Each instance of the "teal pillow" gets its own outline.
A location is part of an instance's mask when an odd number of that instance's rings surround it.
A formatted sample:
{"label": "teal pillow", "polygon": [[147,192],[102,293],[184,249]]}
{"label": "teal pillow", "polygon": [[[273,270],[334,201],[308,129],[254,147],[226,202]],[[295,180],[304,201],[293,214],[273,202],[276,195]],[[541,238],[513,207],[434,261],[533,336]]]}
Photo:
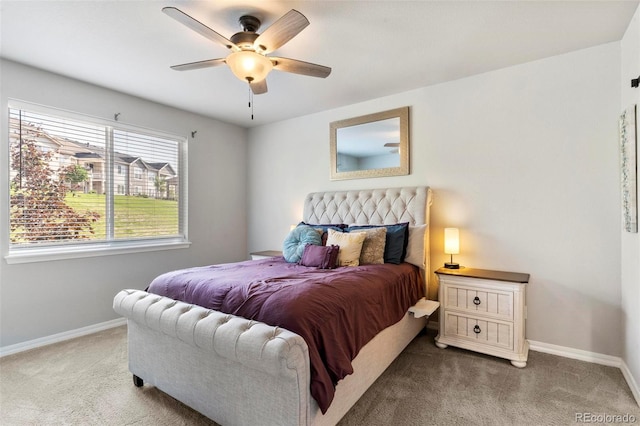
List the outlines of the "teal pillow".
{"label": "teal pillow", "polygon": [[321,230],[321,245],[325,245],[328,237],[328,229],[333,229],[340,232],[344,232],[344,230],[349,226],[345,224],[314,224],[306,223],[302,220],[297,226],[307,225],[317,230]]}
{"label": "teal pillow", "polygon": [[305,246],[309,244],[316,245],[321,245],[321,236],[315,229],[307,225],[299,225],[292,230],[285,239],[283,245],[283,255],[286,261],[291,263],[295,263],[299,262],[303,254]]}

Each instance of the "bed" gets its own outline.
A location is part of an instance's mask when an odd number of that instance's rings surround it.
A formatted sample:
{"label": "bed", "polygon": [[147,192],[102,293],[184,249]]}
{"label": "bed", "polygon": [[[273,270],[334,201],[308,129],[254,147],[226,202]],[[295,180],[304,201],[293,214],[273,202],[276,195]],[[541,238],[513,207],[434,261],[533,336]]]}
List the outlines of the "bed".
{"label": "bed", "polygon": [[[128,319],[129,370],[133,373],[135,386],[152,385],[222,425],[332,425],[338,422],[426,324],[426,314],[414,306],[402,314],[401,319],[384,329],[358,350],[351,364],[352,372],[337,382],[328,406],[318,403],[311,392],[312,377],[318,376],[313,368],[315,347],[298,334],[284,328],[140,290],[122,290],[114,299],[114,310]],[[303,222],[318,224],[385,225],[408,222],[411,230],[408,256],[417,264],[426,295],[429,271],[429,208],[432,200],[429,187],[405,187],[357,191],[322,192],[309,194],[304,203]],[[262,268],[277,264],[277,260],[245,261],[262,263]]]}

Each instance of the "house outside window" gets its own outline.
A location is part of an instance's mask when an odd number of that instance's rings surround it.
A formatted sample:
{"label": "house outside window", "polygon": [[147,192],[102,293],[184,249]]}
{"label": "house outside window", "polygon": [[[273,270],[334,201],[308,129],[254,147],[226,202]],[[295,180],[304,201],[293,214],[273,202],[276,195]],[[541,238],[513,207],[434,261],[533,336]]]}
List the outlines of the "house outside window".
{"label": "house outside window", "polygon": [[[20,261],[21,256],[30,256],[34,253],[65,253],[88,249],[101,250],[155,247],[188,244],[186,232],[186,161],[186,139],[180,137],[99,120],[22,103],[10,102],[9,115],[10,187],[9,220],[10,241],[7,262]],[[144,170],[160,164],[166,170],[167,178],[177,182],[170,198],[165,192],[155,190],[153,182],[143,189],[138,181],[134,186],[122,163],[130,164],[134,163],[134,178],[142,179]],[[92,161],[87,171],[86,159]]]}

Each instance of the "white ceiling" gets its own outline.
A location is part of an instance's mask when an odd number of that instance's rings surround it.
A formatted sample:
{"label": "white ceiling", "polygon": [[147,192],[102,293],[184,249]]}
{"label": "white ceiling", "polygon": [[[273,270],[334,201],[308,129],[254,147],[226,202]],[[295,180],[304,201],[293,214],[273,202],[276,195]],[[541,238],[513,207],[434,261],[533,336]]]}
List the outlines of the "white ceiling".
{"label": "white ceiling", "polygon": [[[248,127],[317,112],[468,76],[621,39],[639,1],[269,1],[230,0],[210,1],[24,1],[0,0],[1,50],[2,57],[112,89]],[[236,19],[243,14],[252,14],[264,21],[259,33],[292,8],[304,14],[312,24],[273,54],[329,66],[334,70],[328,78],[322,79],[274,71],[267,78],[269,93],[254,98],[254,121],[248,107],[249,91],[247,85],[234,77],[227,66],[182,72],[170,70],[169,65],[227,56],[227,49],[206,39],[162,13],[163,6],[175,6],[228,38],[240,29]]]}

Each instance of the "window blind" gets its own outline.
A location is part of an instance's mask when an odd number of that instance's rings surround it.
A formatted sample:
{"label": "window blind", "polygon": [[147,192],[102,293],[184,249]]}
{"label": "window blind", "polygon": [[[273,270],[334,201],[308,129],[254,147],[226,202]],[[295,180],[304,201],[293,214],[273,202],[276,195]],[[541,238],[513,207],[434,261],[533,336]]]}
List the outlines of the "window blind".
{"label": "window blind", "polygon": [[134,240],[152,240],[172,238],[186,238],[183,199],[181,189],[185,183],[180,168],[183,160],[185,140],[140,129],[119,127],[17,108],[9,108],[10,185],[10,248],[52,246]]}

